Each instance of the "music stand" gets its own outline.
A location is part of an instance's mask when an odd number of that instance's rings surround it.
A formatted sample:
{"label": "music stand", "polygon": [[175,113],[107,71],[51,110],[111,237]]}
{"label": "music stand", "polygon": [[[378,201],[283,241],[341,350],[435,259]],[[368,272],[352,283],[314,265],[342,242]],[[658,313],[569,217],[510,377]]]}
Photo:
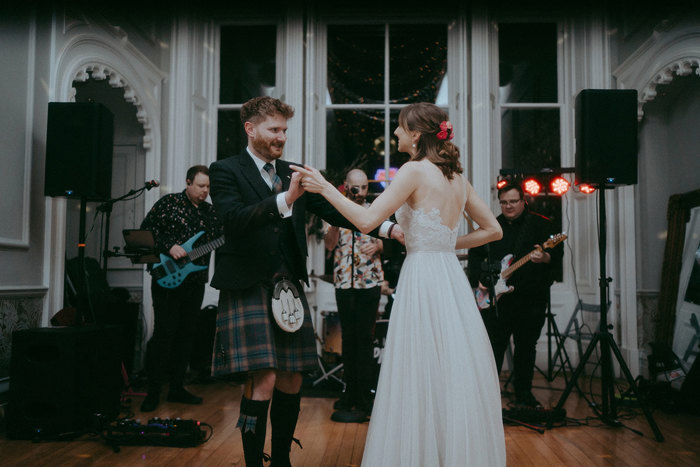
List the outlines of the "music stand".
{"label": "music stand", "polygon": [[148,230],[130,229],[125,229],[122,231],[125,243],[124,254],[113,254],[116,256],[124,256],[130,258],[132,264],[153,264],[161,261],[155,250],[155,242],[152,231]]}
{"label": "music stand", "polygon": [[[132,264],[152,264],[160,262],[160,258],[155,251],[155,242],[152,231],[148,230],[132,229],[124,229],[122,232],[125,243],[124,254],[109,252],[109,256],[120,256],[127,257],[131,260]],[[124,364],[122,362],[122,376],[126,390],[122,394],[128,396],[145,396],[148,394],[141,392],[136,392],[132,389],[128,375]]]}

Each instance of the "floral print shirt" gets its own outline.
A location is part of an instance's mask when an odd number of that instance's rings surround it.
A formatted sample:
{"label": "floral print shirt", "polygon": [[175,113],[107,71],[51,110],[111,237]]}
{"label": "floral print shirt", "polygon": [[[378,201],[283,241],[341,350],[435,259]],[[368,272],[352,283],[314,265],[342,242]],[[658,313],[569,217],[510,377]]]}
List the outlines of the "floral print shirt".
{"label": "floral print shirt", "polygon": [[339,227],[339,240],[334,252],[334,273],[333,273],[335,288],[346,289],[365,289],[380,286],[384,279],[381,261],[381,256],[378,252],[374,256],[369,256],[360,252],[361,246],[381,241],[381,240],[359,232]]}

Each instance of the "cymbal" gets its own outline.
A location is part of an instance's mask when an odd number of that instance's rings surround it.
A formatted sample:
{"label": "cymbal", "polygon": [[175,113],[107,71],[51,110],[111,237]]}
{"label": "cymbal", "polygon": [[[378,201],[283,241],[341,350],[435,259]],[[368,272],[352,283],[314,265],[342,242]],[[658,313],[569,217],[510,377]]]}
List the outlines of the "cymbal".
{"label": "cymbal", "polygon": [[468,259],[468,253],[464,253],[466,254],[458,254],[456,255],[458,260],[461,261],[469,260]]}
{"label": "cymbal", "polygon": [[308,276],[311,278],[316,278],[321,280],[322,281],[332,284],[334,284],[333,274],[329,274],[317,275],[312,273]]}

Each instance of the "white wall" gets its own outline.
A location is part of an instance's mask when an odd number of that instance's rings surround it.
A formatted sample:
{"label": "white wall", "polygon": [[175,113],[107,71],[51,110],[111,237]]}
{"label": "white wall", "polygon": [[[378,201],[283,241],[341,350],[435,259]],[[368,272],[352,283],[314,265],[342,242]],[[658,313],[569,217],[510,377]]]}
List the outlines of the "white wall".
{"label": "white wall", "polygon": [[48,45],[40,40],[46,27],[45,23],[38,23],[28,15],[16,16],[0,14],[0,78],[3,84],[0,88],[0,100],[3,104],[3,111],[0,117],[0,157],[5,181],[0,186],[0,285],[0,291],[27,288],[42,288],[44,284],[42,275],[44,206],[43,191],[43,165],[47,95],[42,81],[48,74],[48,64],[45,60]]}
{"label": "white wall", "polygon": [[691,75],[687,77],[677,77],[661,91],[655,100],[646,104],[640,131],[639,172],[639,230],[640,240],[638,262],[641,289],[658,292],[661,284],[661,272],[668,224],[666,217],[669,196],[700,188],[700,116],[700,76]]}

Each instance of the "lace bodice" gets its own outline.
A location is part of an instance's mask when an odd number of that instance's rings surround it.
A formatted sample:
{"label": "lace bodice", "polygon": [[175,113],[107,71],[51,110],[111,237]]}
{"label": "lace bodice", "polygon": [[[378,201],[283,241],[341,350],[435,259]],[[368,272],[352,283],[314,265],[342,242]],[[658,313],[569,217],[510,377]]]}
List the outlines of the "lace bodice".
{"label": "lace bodice", "polygon": [[404,233],[407,252],[426,251],[435,251],[454,252],[457,238],[457,226],[454,230],[443,224],[439,208],[433,208],[426,212],[423,208],[412,209],[406,202],[396,211],[396,218]]}

